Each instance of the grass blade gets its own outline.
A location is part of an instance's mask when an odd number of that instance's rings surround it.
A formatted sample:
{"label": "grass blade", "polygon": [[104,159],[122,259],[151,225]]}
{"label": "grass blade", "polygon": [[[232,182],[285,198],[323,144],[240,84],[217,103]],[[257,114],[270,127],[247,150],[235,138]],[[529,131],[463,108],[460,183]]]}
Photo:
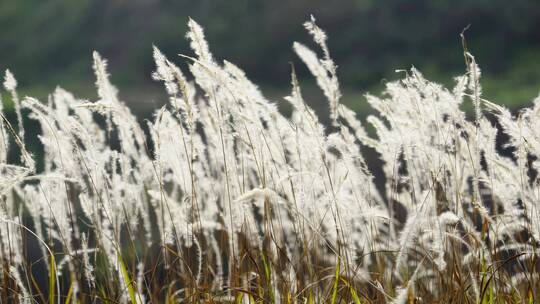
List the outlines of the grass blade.
{"label": "grass blade", "polygon": [[352,300],[353,300],[354,304],[362,304],[359,297],[358,296],[352,285],[345,279],[342,277],[341,276],[341,281],[346,285],[350,292]]}
{"label": "grass blade", "polygon": [[72,283],[69,289],[68,294],[65,301],[65,304],[67,304],[71,303],[71,298],[73,294],[73,288],[74,284]]}
{"label": "grass blade", "polygon": [[49,282],[49,303],[54,303],[55,296],[56,280],[56,265],[54,255],[51,254],[50,259],[50,263]]}
{"label": "grass blade", "polygon": [[271,303],[275,303],[275,298],[272,285],[271,276],[271,270],[269,265],[266,260],[264,253],[262,254],[261,255],[263,264],[265,272],[265,275],[268,286],[268,291],[271,302]]}
{"label": "grass blade", "polygon": [[338,257],[335,274],[335,279],[333,285],[333,291],[331,300],[331,304],[335,304],[335,301],[337,297],[337,293],[338,285],[340,277],[340,258]]}
{"label": "grass blade", "polygon": [[136,298],[131,279],[130,278],[129,274],[122,258],[120,254],[118,254],[118,257],[120,265],[122,276],[124,280],[124,284],[125,284],[128,290],[128,293],[132,304],[136,304],[137,303]]}

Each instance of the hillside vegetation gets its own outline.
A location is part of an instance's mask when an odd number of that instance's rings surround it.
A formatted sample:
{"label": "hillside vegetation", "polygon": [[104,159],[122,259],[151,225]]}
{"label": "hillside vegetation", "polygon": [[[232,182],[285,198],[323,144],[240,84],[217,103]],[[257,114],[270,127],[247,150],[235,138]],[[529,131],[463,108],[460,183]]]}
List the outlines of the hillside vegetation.
{"label": "hillside vegetation", "polygon": [[[344,94],[343,102],[356,110],[364,110],[356,106],[360,95],[368,91],[379,95],[386,81],[398,80],[394,69],[407,69],[414,65],[432,80],[452,87],[452,77],[463,71],[459,33],[470,25],[466,33],[472,50],[483,68],[482,83],[486,90],[486,96],[515,110],[533,99],[538,92],[540,79],[540,63],[537,59],[540,47],[540,2],[533,0],[409,0],[346,0],[333,5],[324,0],[269,1],[263,0],[198,1],[180,0],[47,0],[8,0],[0,2],[0,28],[5,29],[0,36],[0,70],[16,69],[20,92],[44,99],[58,84],[81,97],[95,99],[88,59],[94,49],[109,61],[115,85],[120,88],[122,99],[136,112],[149,113],[151,107],[146,104],[163,98],[158,86],[148,79],[154,65],[151,56],[152,44],[159,45],[161,51],[170,56],[189,52],[189,45],[180,39],[187,30],[188,15],[205,25],[205,31],[217,58],[224,58],[242,67],[267,95],[276,98],[288,87],[289,62],[295,59],[289,43],[303,39],[302,22],[312,14],[316,15],[320,24],[332,38],[328,42],[335,61],[340,68],[340,80]],[[305,95],[316,109],[324,107],[324,100],[313,92],[308,70],[298,65],[297,74],[303,85]]]}

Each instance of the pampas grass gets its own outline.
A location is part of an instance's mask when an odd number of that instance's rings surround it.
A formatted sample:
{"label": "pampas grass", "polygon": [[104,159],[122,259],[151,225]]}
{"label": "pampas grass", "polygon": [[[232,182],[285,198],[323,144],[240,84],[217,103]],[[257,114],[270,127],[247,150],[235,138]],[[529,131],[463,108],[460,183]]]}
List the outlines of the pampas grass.
{"label": "pampas grass", "polygon": [[[539,291],[537,258],[540,227],[538,175],[540,97],[515,117],[505,108],[482,98],[480,71],[473,56],[465,52],[467,70],[450,90],[425,79],[417,69],[406,71],[402,80],[388,83],[382,97],[367,95],[367,102],[378,113],[366,119],[375,132],[368,133],[354,112],[341,103],[337,66],[331,58],[326,35],[313,18],[304,25],[320,50],[314,51],[296,41],[292,47],[316,79],[329,104],[331,128],[326,128],[303,98],[301,87],[293,69],[291,77],[292,92],[282,100],[293,106],[290,116],[280,112],[275,102],[269,101],[238,67],[228,61],[218,62],[210,51],[201,26],[191,19],[187,36],[195,56],[182,55],[190,71],[183,71],[154,46],[156,69],[151,78],[164,84],[170,102],[155,112],[153,120],[142,126],[121,100],[109,78],[106,60],[93,53],[98,101],[81,100],[59,87],[46,101],[18,96],[16,79],[6,70],[4,85],[15,103],[15,122],[2,113],[0,156],[0,302],[144,303],[148,302],[271,303],[479,303],[534,302]],[[44,151],[43,168],[36,169],[35,161],[25,145],[24,123],[28,118],[40,123],[39,139]],[[374,149],[384,163],[385,186],[379,192],[364,156],[366,149]],[[514,154],[503,155],[498,144],[502,133],[509,138],[502,143]],[[470,120],[462,109],[467,102],[473,104],[474,116]]]}

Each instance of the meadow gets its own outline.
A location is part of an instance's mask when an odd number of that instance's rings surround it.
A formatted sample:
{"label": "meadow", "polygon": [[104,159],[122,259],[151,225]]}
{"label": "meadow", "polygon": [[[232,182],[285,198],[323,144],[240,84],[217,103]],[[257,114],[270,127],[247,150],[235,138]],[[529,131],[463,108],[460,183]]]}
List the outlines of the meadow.
{"label": "meadow", "polygon": [[[16,76],[6,70],[3,85],[15,115],[7,115],[0,101],[0,303],[446,303],[535,303],[540,293],[537,241],[540,237],[539,191],[540,119],[540,96],[517,114],[483,97],[480,68],[464,42],[465,71],[450,89],[426,79],[416,68],[399,72],[402,79],[388,83],[380,96],[366,95],[366,100],[375,113],[362,122],[341,100],[338,70],[327,46],[327,36],[312,19],[303,24],[317,47],[315,51],[296,41],[292,47],[314,77],[328,103],[329,123],[325,124],[303,98],[301,85],[291,64],[291,91],[283,100],[269,101],[239,67],[228,61],[218,62],[210,51],[202,27],[190,19],[187,36],[193,53],[170,60],[154,46],[155,71],[151,78],[163,84],[170,100],[142,125],[120,98],[109,78],[106,61],[95,51],[92,58],[99,100],[87,101],[58,87],[46,101],[18,95]],[[382,186],[377,185],[365,153],[376,153],[383,173]],[[44,157],[39,163],[26,144],[31,136],[38,136]],[[39,135],[24,132],[28,120],[39,124]],[[189,72],[181,70],[174,60],[184,60]],[[291,113],[280,111],[277,103],[287,103]]]}

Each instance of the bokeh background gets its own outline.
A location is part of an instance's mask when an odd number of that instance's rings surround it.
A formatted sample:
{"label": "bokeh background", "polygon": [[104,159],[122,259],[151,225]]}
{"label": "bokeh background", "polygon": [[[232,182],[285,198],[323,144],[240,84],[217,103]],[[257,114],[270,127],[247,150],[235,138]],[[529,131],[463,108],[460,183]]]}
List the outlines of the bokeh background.
{"label": "bokeh background", "polygon": [[463,72],[465,68],[459,33],[470,24],[466,34],[469,47],[483,70],[482,82],[486,98],[516,109],[531,102],[540,91],[540,0],[359,0],[339,1],[317,0],[272,1],[264,0],[76,0],[1,0],[0,5],[0,70],[9,68],[19,80],[21,95],[32,95],[43,99],[59,85],[89,100],[96,98],[90,53],[95,49],[108,59],[113,82],[119,87],[121,96],[137,114],[146,115],[167,100],[160,84],[152,82],[150,75],[154,67],[151,48],[154,43],[169,57],[178,62],[183,62],[177,54],[191,54],[185,36],[187,18],[191,17],[204,27],[213,53],[220,59],[226,59],[242,67],[253,81],[259,84],[266,95],[279,102],[289,91],[291,61],[296,66],[310,103],[317,109],[325,111],[326,105],[312,78],[291,49],[293,40],[313,45],[302,24],[312,14],[316,16],[319,25],[327,31],[331,53],[339,67],[339,74],[344,93],[344,102],[362,114],[366,114],[365,93],[379,94],[386,81],[402,77],[394,71],[417,66],[428,78],[452,86],[453,77]]}

